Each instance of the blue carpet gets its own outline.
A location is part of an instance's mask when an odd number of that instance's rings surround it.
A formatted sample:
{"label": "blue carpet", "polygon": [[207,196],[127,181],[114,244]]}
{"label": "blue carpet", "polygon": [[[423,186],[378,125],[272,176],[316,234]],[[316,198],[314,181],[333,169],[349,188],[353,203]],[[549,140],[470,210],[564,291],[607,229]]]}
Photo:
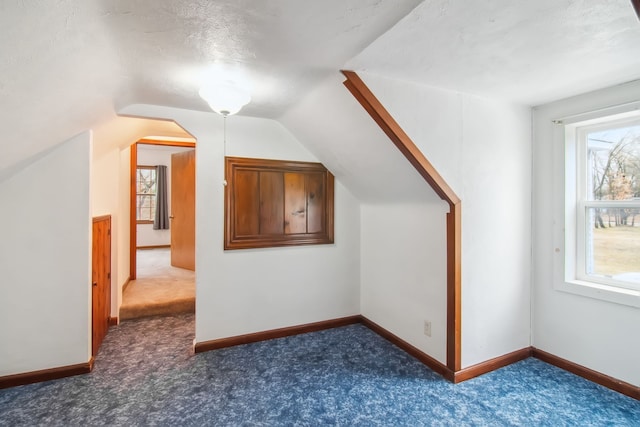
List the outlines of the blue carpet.
{"label": "blue carpet", "polygon": [[504,426],[640,426],[640,402],[605,388],[535,359],[529,359],[457,385],[451,384],[396,347],[361,325],[351,326],[193,355],[191,351],[194,315],[178,315],[171,317],[132,320],[110,329],[91,374],[8,389],[0,391],[0,425],[114,425],[317,426],[322,425],[359,426]]}

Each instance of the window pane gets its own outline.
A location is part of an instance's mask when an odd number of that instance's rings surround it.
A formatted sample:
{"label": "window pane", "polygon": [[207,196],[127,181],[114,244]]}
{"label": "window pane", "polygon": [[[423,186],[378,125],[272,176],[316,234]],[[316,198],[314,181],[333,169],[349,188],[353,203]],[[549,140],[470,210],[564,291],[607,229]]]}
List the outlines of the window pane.
{"label": "window pane", "polygon": [[155,205],[156,183],[156,171],[155,167],[138,167],[137,172],[136,186],[137,196],[137,220],[142,221],[153,221],[155,216]]}
{"label": "window pane", "polygon": [[138,168],[137,183],[137,194],[155,194],[156,190],[156,169]]}
{"label": "window pane", "polygon": [[591,200],[632,200],[640,197],[640,125],[628,125],[621,127],[617,127],[587,133],[587,178],[588,182],[587,189],[588,193],[587,198]]}
{"label": "window pane", "polygon": [[631,283],[640,284],[640,208],[587,208],[586,253],[585,267],[588,275],[606,277]]}
{"label": "window pane", "polygon": [[153,221],[155,214],[155,195],[138,195],[137,200],[137,220],[146,221]]}

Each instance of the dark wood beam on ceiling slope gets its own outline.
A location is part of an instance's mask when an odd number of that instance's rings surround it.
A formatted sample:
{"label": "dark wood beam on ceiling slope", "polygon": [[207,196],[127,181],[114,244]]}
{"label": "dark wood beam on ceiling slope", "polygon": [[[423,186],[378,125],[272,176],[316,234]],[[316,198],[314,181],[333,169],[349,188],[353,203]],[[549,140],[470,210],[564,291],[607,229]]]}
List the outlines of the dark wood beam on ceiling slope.
{"label": "dark wood beam on ceiling slope", "polygon": [[631,0],[631,2],[635,10],[636,14],[638,17],[639,20],[640,18],[640,0]]}
{"label": "dark wood beam on ceiling slope", "polygon": [[450,211],[447,215],[447,364],[448,369],[454,373],[461,370],[461,200],[414,143],[355,72],[342,70],[343,75],[347,78],[344,84],[382,130],[437,194],[440,198],[448,203],[450,207]]}

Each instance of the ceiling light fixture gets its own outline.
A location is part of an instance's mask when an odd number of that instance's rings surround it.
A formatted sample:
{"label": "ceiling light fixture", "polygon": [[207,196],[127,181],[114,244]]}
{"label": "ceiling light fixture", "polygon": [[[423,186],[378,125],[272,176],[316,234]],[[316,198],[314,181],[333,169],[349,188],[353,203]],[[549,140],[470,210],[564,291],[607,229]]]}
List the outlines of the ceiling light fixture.
{"label": "ceiling light fixture", "polygon": [[225,81],[221,82],[213,82],[207,83],[201,87],[199,94],[209,105],[213,111],[223,116],[233,115],[239,112],[242,107],[250,102],[251,98],[249,92],[234,82],[230,81]]}

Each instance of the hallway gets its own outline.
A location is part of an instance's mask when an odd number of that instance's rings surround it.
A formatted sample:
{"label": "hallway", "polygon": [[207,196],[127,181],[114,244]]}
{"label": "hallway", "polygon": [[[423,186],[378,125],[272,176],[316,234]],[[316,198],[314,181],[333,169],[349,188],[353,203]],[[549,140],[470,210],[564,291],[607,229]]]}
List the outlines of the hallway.
{"label": "hallway", "polygon": [[195,313],[195,272],[180,268],[172,267],[170,263],[171,253],[170,248],[157,248],[153,249],[137,249],[137,279],[130,282],[123,293],[123,301],[120,311],[120,320],[181,313]]}

